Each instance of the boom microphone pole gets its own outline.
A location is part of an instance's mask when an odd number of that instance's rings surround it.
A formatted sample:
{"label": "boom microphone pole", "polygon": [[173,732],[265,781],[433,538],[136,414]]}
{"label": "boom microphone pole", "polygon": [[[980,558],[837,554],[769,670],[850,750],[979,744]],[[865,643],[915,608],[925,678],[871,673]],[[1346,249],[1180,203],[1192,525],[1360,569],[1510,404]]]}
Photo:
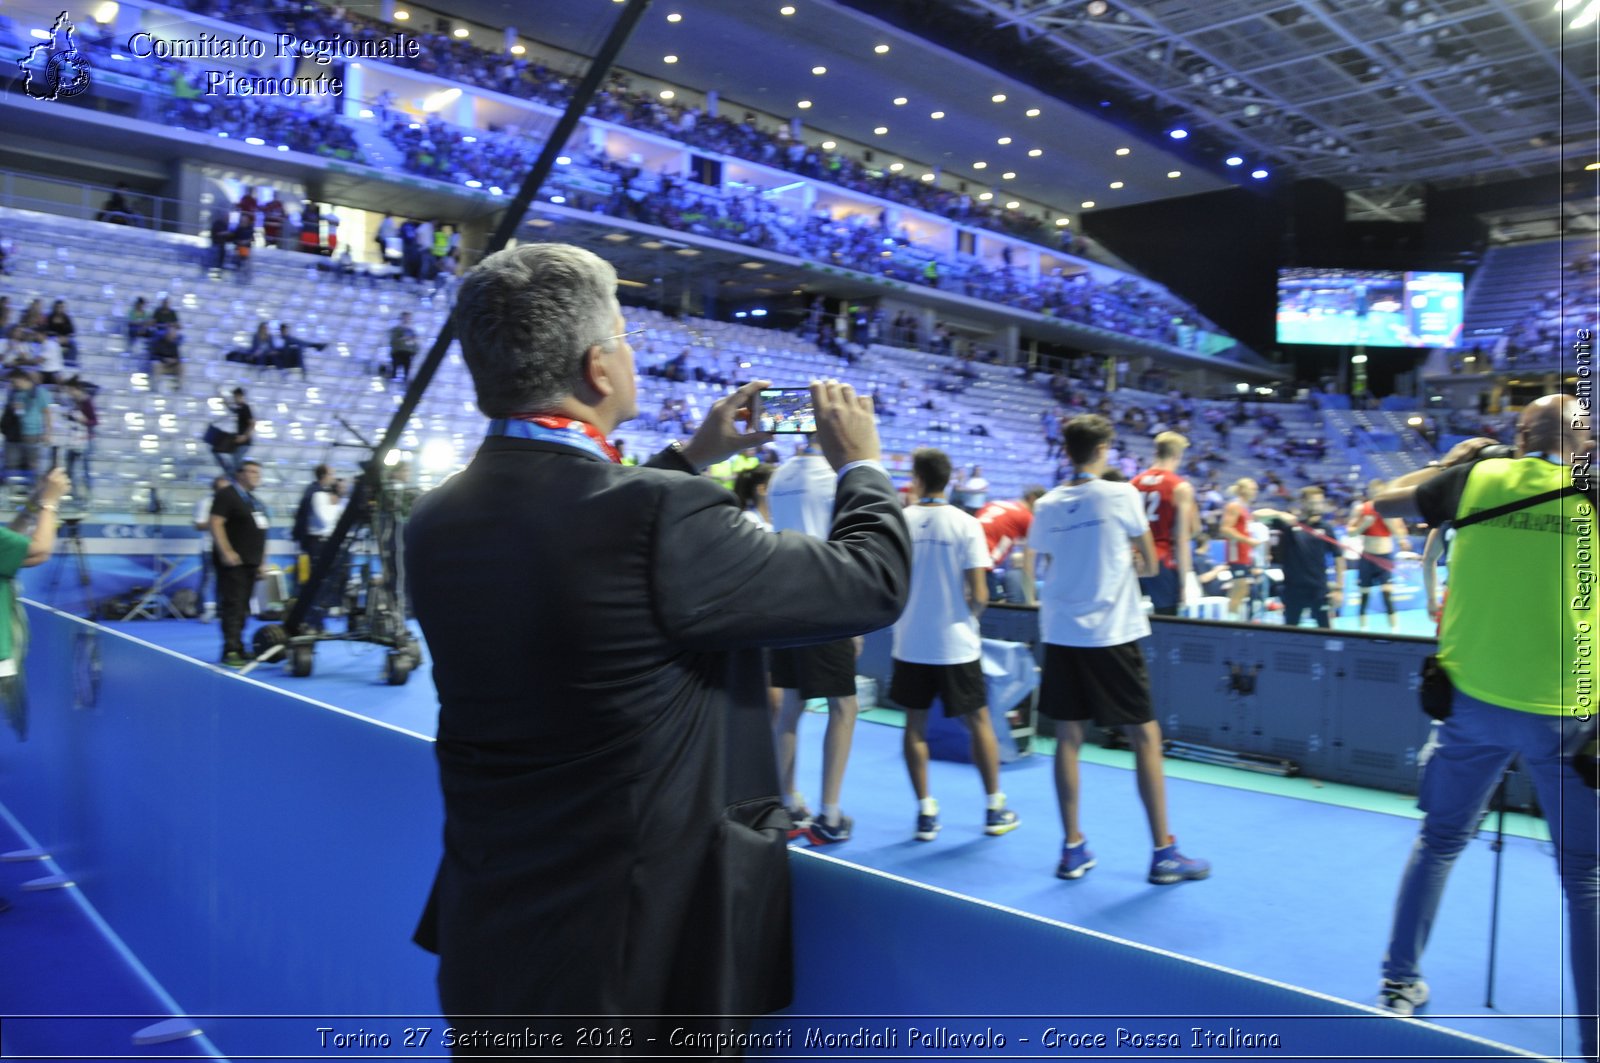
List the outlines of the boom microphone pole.
{"label": "boom microphone pole", "polygon": [[[288,636],[297,636],[351,529],[379,490],[385,456],[396,447],[411,417],[455,337],[453,315],[446,320],[423,362],[410,380],[401,403],[353,489],[351,499],[315,560],[310,574],[283,625]],[[488,256],[504,248],[519,227],[527,211],[588,106],[651,1],[628,0],[516,195],[505,209],[484,253]]]}

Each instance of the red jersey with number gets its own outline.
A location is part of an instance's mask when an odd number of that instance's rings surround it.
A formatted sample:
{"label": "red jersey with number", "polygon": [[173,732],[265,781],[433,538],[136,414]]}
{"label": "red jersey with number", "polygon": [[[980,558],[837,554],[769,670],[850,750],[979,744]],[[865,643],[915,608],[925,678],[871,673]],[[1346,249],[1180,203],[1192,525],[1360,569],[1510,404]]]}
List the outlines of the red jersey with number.
{"label": "red jersey with number", "polygon": [[1158,558],[1163,565],[1171,568],[1174,564],[1174,542],[1178,514],[1174,494],[1177,486],[1186,482],[1183,477],[1174,472],[1157,468],[1151,468],[1139,474],[1133,481],[1135,487],[1141,492],[1146,516],[1149,522]]}
{"label": "red jersey with number", "polygon": [[1364,525],[1363,530],[1359,533],[1365,536],[1375,538],[1392,538],[1392,532],[1386,521],[1377,513],[1374,502],[1369,501],[1364,503],[1360,511],[1361,519],[1358,523],[1358,527]]}
{"label": "red jersey with number", "polygon": [[975,514],[983,530],[992,563],[997,566],[1003,564],[1014,548],[1026,542],[1034,514],[1025,503],[1017,501],[995,501],[985,505]]}

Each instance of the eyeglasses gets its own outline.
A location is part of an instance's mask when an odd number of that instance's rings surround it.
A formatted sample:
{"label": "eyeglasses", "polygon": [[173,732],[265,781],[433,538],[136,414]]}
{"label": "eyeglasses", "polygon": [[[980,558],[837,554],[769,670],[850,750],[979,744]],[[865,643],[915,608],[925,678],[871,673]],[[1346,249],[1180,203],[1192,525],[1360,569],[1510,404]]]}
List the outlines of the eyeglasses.
{"label": "eyeglasses", "polygon": [[602,342],[607,343],[617,340],[645,334],[647,330],[642,328],[626,331],[623,333],[608,337]]}

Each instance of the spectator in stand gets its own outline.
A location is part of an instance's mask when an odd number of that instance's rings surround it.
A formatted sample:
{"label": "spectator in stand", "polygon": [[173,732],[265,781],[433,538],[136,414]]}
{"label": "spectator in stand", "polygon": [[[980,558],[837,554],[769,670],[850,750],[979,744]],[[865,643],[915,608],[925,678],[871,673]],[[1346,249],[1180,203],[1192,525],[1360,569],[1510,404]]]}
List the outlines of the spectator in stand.
{"label": "spectator in stand", "polygon": [[59,343],[64,364],[68,366],[77,366],[80,354],[75,339],[75,326],[66,309],[65,301],[58,299],[53,304],[51,310],[44,323],[44,333]]}
{"label": "spectator in stand", "polygon": [[388,375],[389,380],[398,380],[402,378],[409,382],[412,361],[418,351],[419,339],[417,332],[411,323],[411,312],[401,311],[399,322],[390,331],[389,341],[390,353],[390,365]]}
{"label": "spectator in stand", "polygon": [[300,216],[299,249],[304,252],[315,254],[321,254],[321,233],[320,210],[316,203],[306,199],[303,203]]}
{"label": "spectator in stand", "polygon": [[911,493],[918,500],[905,511],[913,546],[910,598],[893,630],[890,698],[906,710],[903,752],[918,806],[914,839],[932,842],[940,830],[939,805],[928,785],[928,712],[937,696],[947,717],[957,718],[969,733],[972,760],[979,772],[986,795],[985,835],[1000,836],[1021,825],[1017,813],[1006,807],[1006,796],[1000,789],[998,746],[988,709],[978,618],[988,604],[987,581],[989,553],[982,527],[975,518],[948,504],[944,496],[952,468],[947,454],[934,448],[921,448],[912,455]]}
{"label": "spectator in stand", "polygon": [[247,348],[237,348],[232,350],[225,356],[225,360],[259,367],[273,364],[274,352],[273,338],[268,322],[260,321]]}
{"label": "spectator in stand", "polygon": [[221,210],[215,210],[212,215],[209,231],[211,245],[210,270],[219,271],[226,267],[227,260],[227,249],[233,240],[233,228],[230,224],[228,212]]}
{"label": "spectator in stand", "polygon": [[135,224],[137,218],[128,202],[126,195],[129,186],[119,181],[96,217],[97,221],[124,225]]}
{"label": "spectator in stand", "polygon": [[41,448],[49,443],[51,431],[49,396],[40,385],[34,373],[26,369],[14,368],[9,373],[11,388],[3,418],[14,423],[15,442],[7,435],[6,467],[8,475],[19,473],[30,487],[38,482]]}
{"label": "spectator in stand", "polygon": [[91,386],[80,378],[74,377],[61,384],[64,402],[60,420],[60,444],[63,448],[64,465],[75,501],[84,505],[91,501],[93,486],[91,464],[98,417],[91,394]]}
{"label": "spectator in stand", "polygon": [[307,371],[304,361],[304,351],[308,348],[320,351],[327,346],[326,342],[304,340],[292,334],[290,325],[286,322],[280,322],[279,334],[273,339],[273,365],[284,370],[298,368],[302,374],[302,379],[307,378]]}
{"label": "spectator in stand", "polygon": [[326,227],[327,233],[326,247],[328,255],[332,256],[338,252],[338,232],[341,221],[330,205],[327,210],[322,213],[322,220]]}
{"label": "spectator in stand", "polygon": [[236,387],[231,394],[226,408],[233,414],[235,423],[231,432],[223,431],[212,446],[213,455],[225,474],[232,477],[245,460],[245,455],[252,443],[255,420],[251,409],[247,402],[244,388]]}
{"label": "spectator in stand", "polygon": [[152,390],[159,390],[158,381],[161,376],[169,376],[174,380],[174,391],[182,391],[183,363],[181,349],[182,336],[180,322],[173,321],[160,328],[154,335],[150,351],[151,357]]}
{"label": "spectator in stand", "polygon": [[280,247],[285,226],[285,205],[275,196],[262,207],[263,223],[263,233],[266,246],[272,248]]}
{"label": "spectator in stand", "polygon": [[171,305],[170,296],[164,296],[153,313],[151,320],[153,325],[160,326],[179,322],[179,316],[177,312]]}
{"label": "spectator in stand", "polygon": [[131,343],[148,337],[152,328],[151,312],[148,307],[145,297],[141,296],[135,298],[126,318],[126,332],[128,339]]}
{"label": "spectator in stand", "polygon": [[398,240],[398,225],[392,215],[386,213],[376,229],[375,240],[379,251],[378,262],[387,264],[393,261],[397,256],[393,243]]}

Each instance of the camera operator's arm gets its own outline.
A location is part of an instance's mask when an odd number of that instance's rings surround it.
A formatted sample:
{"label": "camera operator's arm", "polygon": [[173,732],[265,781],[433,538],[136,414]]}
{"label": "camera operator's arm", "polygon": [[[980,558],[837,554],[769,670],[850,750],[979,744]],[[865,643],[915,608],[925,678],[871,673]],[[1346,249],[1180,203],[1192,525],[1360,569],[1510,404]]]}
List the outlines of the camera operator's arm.
{"label": "camera operator's arm", "polygon": [[1158,573],[1158,558],[1156,553],[1152,534],[1147,530],[1140,536],[1131,540],[1135,556],[1135,573],[1141,578],[1150,578]]}
{"label": "camera operator's arm", "polygon": [[980,616],[989,604],[988,581],[988,568],[983,568],[964,569],[966,600],[972,617]]}
{"label": "camera operator's arm", "polygon": [[65,472],[59,468],[52,468],[34,496],[10,527],[19,533],[27,523],[32,522],[33,526],[29,545],[21,567],[33,567],[51,558],[56,541],[59,503],[70,485]]}
{"label": "camera operator's arm", "polygon": [[[1479,437],[1456,444],[1439,462],[1403,475],[1392,481],[1387,489],[1375,500],[1374,505],[1381,517],[1413,519],[1424,516],[1417,500],[1417,490],[1449,470],[1468,466],[1479,458],[1485,448],[1499,445],[1496,440]],[[1441,523],[1430,519],[1429,524]]]}

